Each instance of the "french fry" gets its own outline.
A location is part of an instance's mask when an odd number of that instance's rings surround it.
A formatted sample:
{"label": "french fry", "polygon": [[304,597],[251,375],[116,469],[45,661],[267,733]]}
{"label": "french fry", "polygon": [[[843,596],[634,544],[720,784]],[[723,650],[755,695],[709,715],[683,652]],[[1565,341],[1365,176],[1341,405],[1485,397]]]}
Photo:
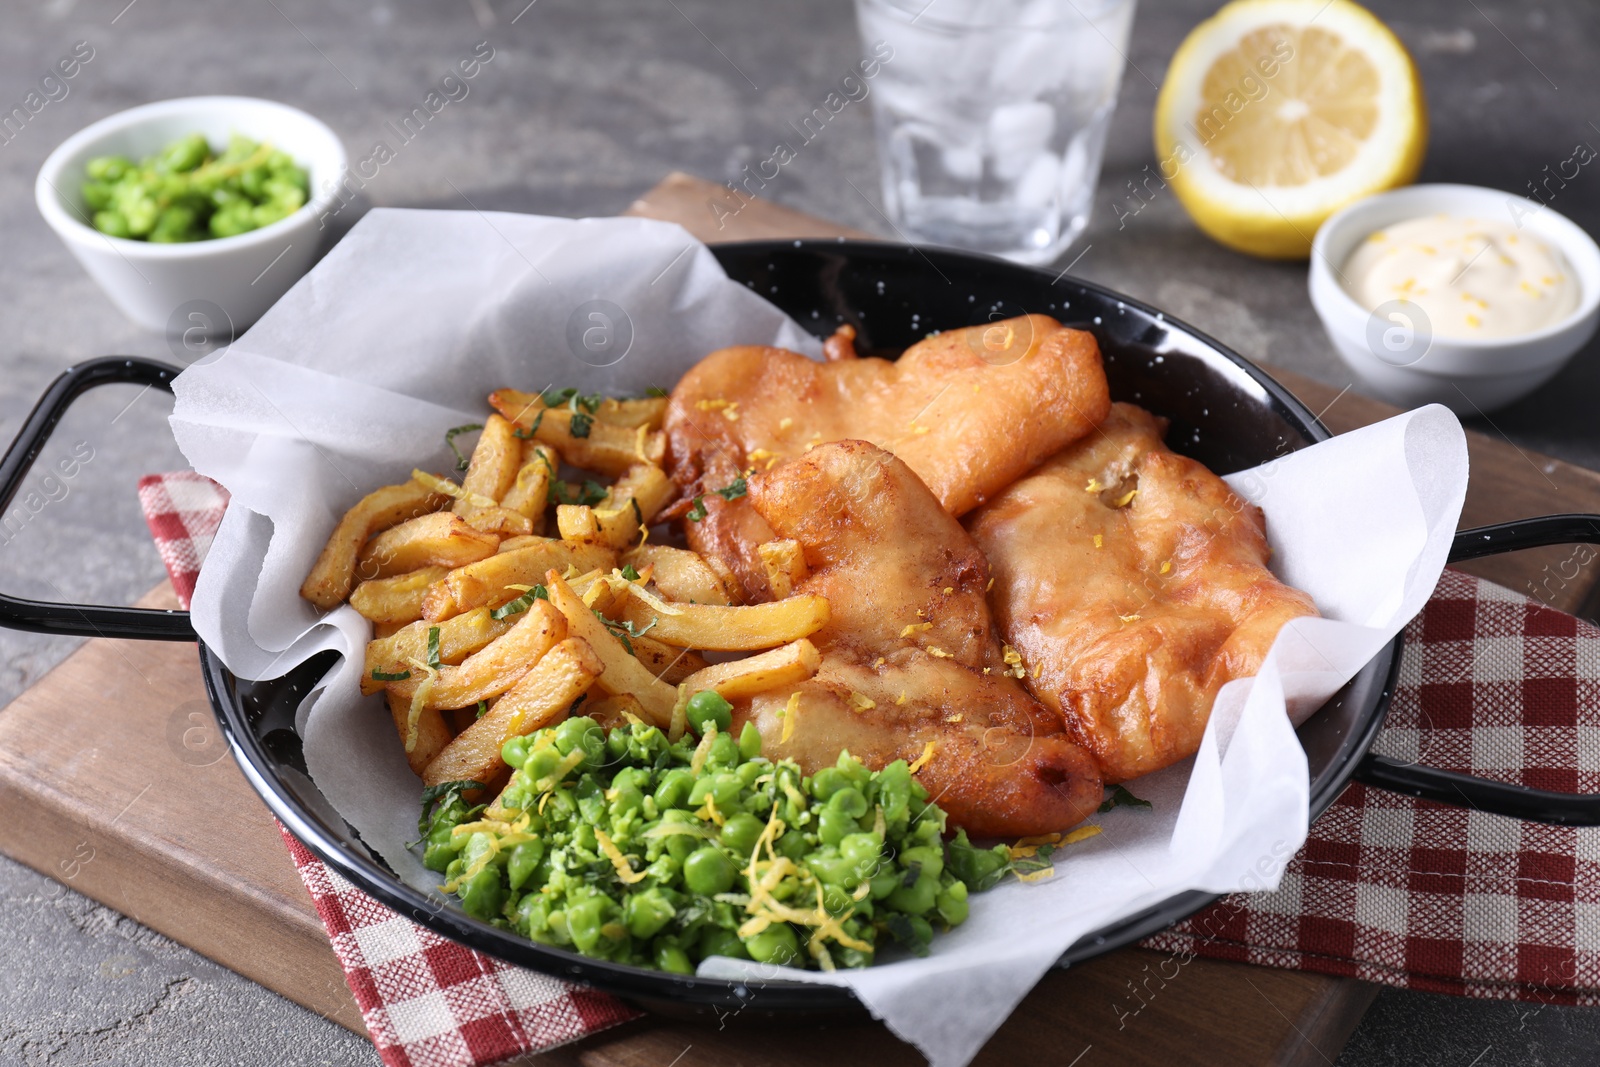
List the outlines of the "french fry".
{"label": "french fry", "polygon": [[561,539],[600,544],[618,551],[626,549],[640,534],[641,527],[649,523],[660,511],[673,491],[673,485],[662,469],[653,465],[640,463],[633,466],[613,484],[605,500],[596,506],[562,505],[557,506],[557,523]]}
{"label": "french fry", "polygon": [[408,624],[401,623],[393,623],[373,622],[373,632],[374,638],[387,638],[402,629]]}
{"label": "french fry", "polygon": [[[661,429],[668,404],[666,396],[635,399],[603,398],[593,415],[597,420],[633,429],[643,425],[652,430]],[[510,419],[531,421],[539,411],[547,409],[541,394],[502,388],[490,396],[490,404]]]}
{"label": "french fry", "polygon": [[[425,706],[437,709],[453,709],[471,706],[506,692],[552,647],[565,637],[567,628],[563,615],[545,601],[535,601],[508,631],[465,659],[459,666],[442,666],[425,700]],[[413,665],[411,678],[390,683],[390,692],[401,694],[409,701],[421,683],[421,674]]]}
{"label": "french fry", "polygon": [[735,604],[739,603],[739,595],[740,585],[739,580],[728,565],[715,555],[708,555],[701,558],[716,575],[721,585],[727,592],[729,599]]}
{"label": "french fry", "polygon": [[[521,463],[521,442],[513,434],[514,428],[509,421],[498,415],[490,415],[486,419],[478,442],[470,459],[468,468],[461,484],[465,493],[499,502],[514,485]],[[466,517],[479,509],[465,496],[456,500],[452,509],[455,514]]]}
{"label": "french fry", "polygon": [[568,638],[551,649],[481,718],[477,719],[443,749],[424,771],[424,782],[430,785],[457,780],[487,781],[504,766],[500,753],[505,740],[563,721],[572,703],[587,690],[606,667],[581,638]]}
{"label": "french fry", "polygon": [[655,640],[648,636],[629,637],[637,659],[646,666],[656,678],[675,686],[689,676],[707,666],[707,661],[692,650],[674,647]]}
{"label": "french fry", "polygon": [[606,667],[596,684],[609,694],[630,694],[638,700],[648,720],[663,728],[668,725],[676,695],[674,687],[656,678],[645,665],[628,651],[557,571],[550,570],[544,580],[553,604],[566,619],[570,635],[584,638]]}
{"label": "french fry", "polygon": [[636,721],[649,723],[643,708],[635,698],[626,694],[616,695],[606,694],[598,696],[593,695],[576,709],[578,713],[594,720],[607,730]]}
{"label": "french fry", "polygon": [[691,604],[672,604],[673,613],[667,613],[638,597],[639,587],[630,584],[629,595],[613,612],[618,621],[631,623],[641,632],[648,626],[650,635],[659,641],[680,647],[722,651],[748,651],[765,649],[812,634],[826,624],[830,616],[827,598],[813,595],[794,596],[780,601],[744,606],[722,606]]}
{"label": "french fry", "polygon": [[531,520],[517,511],[498,506],[473,509],[466,517],[467,523],[474,528],[483,532],[492,533],[501,538],[528,536],[533,533],[533,524]]}
{"label": "french fry", "polygon": [[802,638],[788,644],[743,659],[707,666],[684,679],[683,683],[691,693],[710,689],[729,700],[744,698],[766,691],[796,684],[813,676],[820,666],[820,656],[810,640]]}
{"label": "french fry", "polygon": [[662,427],[668,403],[667,397],[653,397],[638,399],[604,399],[595,414],[597,419],[617,425],[633,428],[644,426],[651,430],[656,430]]}
{"label": "french fry", "polygon": [[777,540],[757,545],[757,552],[765,570],[774,599],[781,600],[792,595],[795,588],[809,573],[800,543],[795,540]]}
{"label": "french fry", "polygon": [[514,390],[497,390],[488,397],[491,405],[525,434],[531,433],[536,440],[558,449],[565,460],[574,466],[613,477],[621,476],[631,466],[640,462],[661,465],[665,455],[665,435],[644,427],[630,428],[599,420],[585,412],[574,412],[565,407],[545,408],[536,394],[524,394]]}
{"label": "french fry", "polygon": [[362,550],[355,570],[363,579],[384,578],[430,566],[457,568],[493,555],[500,544],[497,536],[474,529],[461,518],[449,512],[437,512],[408,520],[377,535]]}
{"label": "french fry", "polygon": [[437,511],[449,502],[449,497],[433,492],[413,480],[399,485],[384,487],[366,496],[344,514],[337,524],[300,590],[301,596],[323,610],[332,610],[348,597],[355,583],[357,558],[364,544],[375,534],[417,516]]}
{"label": "french fry", "polygon": [[384,688],[386,682],[374,678],[373,674],[395,674],[413,671],[410,660],[426,661],[429,630],[436,626],[440,633],[439,657],[442,664],[457,665],[512,628],[518,616],[500,620],[492,619],[489,608],[477,608],[436,624],[420,621],[409,625],[392,634],[370,641],[367,646],[361,682],[362,693],[375,693]]}
{"label": "french fry", "polygon": [[431,566],[391,577],[374,579],[363,582],[351,593],[349,601],[352,607],[364,617],[376,623],[394,623],[405,624],[421,618],[422,600],[429,586],[449,573],[449,569],[441,566]]}
{"label": "french fry", "polygon": [[[423,709],[418,716],[416,727],[416,738],[410,750],[406,752],[406,759],[413,772],[422,777],[427,766],[451,741],[451,733],[438,709]],[[387,703],[402,745],[404,745],[410,730],[410,699],[391,692],[387,697]]]}
{"label": "french fry", "polygon": [[646,544],[632,549],[622,556],[622,564],[631,564],[639,573],[653,567],[652,581],[669,601],[721,605],[730,604],[727,592],[717,574],[697,552],[667,546]]}
{"label": "french fry", "polygon": [[502,553],[518,550],[546,542],[550,539],[537,534],[523,535],[504,538],[501,542],[498,551]]}
{"label": "french fry", "polygon": [[534,440],[522,441],[521,464],[512,487],[501,500],[503,507],[526,516],[533,524],[533,532],[542,532],[544,513],[548,503],[551,484],[561,464],[561,458],[555,450]]}
{"label": "french fry", "polygon": [[454,570],[430,587],[423,600],[423,617],[435,623],[476,607],[498,607],[522,595],[523,590],[515,587],[542,583],[544,572],[553,567],[563,570],[570,566],[582,571],[597,569],[608,571],[616,565],[616,554],[601,546],[546,539],[517,550],[496,554]]}

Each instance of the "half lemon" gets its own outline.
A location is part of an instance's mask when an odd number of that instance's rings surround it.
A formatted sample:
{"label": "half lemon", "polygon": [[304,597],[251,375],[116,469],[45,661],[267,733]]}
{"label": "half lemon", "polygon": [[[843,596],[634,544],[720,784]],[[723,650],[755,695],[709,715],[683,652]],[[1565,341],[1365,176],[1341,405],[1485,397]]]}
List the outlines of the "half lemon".
{"label": "half lemon", "polygon": [[1378,18],[1349,0],[1234,0],[1193,30],[1175,53],[1156,104],[1155,137],[1160,174],[1201,229],[1224,245],[1261,257],[1307,258],[1316,230],[1329,215],[1359,198],[1412,182],[1421,166],[1427,139],[1426,107],[1419,75],[1405,47]]}

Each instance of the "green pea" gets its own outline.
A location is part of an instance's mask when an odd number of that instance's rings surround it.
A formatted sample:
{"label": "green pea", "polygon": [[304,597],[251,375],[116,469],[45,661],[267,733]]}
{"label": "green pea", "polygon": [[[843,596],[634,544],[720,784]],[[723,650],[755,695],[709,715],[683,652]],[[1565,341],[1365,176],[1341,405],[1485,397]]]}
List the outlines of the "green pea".
{"label": "green pea", "polygon": [[607,928],[617,923],[620,930],[621,909],[612,898],[596,893],[569,905],[565,910],[567,927],[573,943],[583,954],[596,955],[602,947],[602,939],[615,941],[621,939],[613,937]]}
{"label": "green pea", "polygon": [[695,850],[683,863],[683,880],[691,891],[702,895],[709,896],[729,891],[737,872],[731,860],[717,847],[705,846]]}
{"label": "green pea", "polygon": [[816,842],[806,840],[806,835],[791,829],[779,837],[774,847],[777,853],[796,861],[802,860]]}
{"label": "green pea", "polygon": [[94,228],[110,236],[128,238],[132,236],[126,217],[120,212],[113,210],[99,210],[94,213],[93,218]]}
{"label": "green pea", "polygon": [[546,745],[541,748],[534,748],[526,755],[524,763],[525,776],[536,782],[549,777],[561,762],[562,754],[555,745]]}
{"label": "green pea", "polygon": [[688,724],[696,734],[704,734],[707,723],[714,723],[718,731],[725,733],[732,727],[732,705],[713,690],[701,690],[689,699],[686,709],[686,717]]}
{"label": "green pea", "polygon": [[169,207],[159,215],[148,236],[151,243],[175,243],[198,239],[200,235],[198,230],[196,213],[190,208],[180,205],[174,205]]}
{"label": "green pea", "polygon": [[499,868],[490,864],[469,879],[458,891],[462,907],[468,914],[486,921],[499,917],[505,894],[505,889]]}
{"label": "green pea", "polygon": [[658,944],[653,951],[654,965],[660,970],[687,975],[693,974],[696,970],[688,955],[682,948],[672,944]]}
{"label": "green pea", "polygon": [[806,864],[816,877],[827,886],[843,886],[852,888],[862,880],[857,871],[857,867],[841,856],[828,849],[828,853],[818,852],[807,857]]}
{"label": "green pea", "polygon": [[676,909],[671,901],[660,888],[652,888],[630,894],[626,899],[623,910],[625,924],[630,934],[641,939],[650,939],[675,916]]}
{"label": "green pea", "polygon": [[911,915],[923,915],[933,909],[939,892],[939,880],[923,871],[910,886],[902,884],[888,896],[888,905],[896,910]]}
{"label": "green pea", "polygon": [[724,772],[702,778],[695,782],[688,797],[688,805],[691,809],[697,808],[704,803],[707,796],[713,797],[720,811],[727,812],[736,809],[743,784],[736,774]]}
{"label": "green pea", "polygon": [[849,785],[849,780],[838,770],[834,768],[824,768],[812,776],[810,789],[812,796],[821,801],[828,801],[836,791]]}
{"label": "green pea", "polygon": [[90,179],[100,182],[117,182],[135,167],[134,163],[125,156],[103,156],[89,160],[85,166],[86,173]]}
{"label": "green pea", "polygon": [[827,801],[828,808],[842,812],[852,818],[859,818],[867,812],[868,806],[866,799],[859,789],[852,786],[845,786],[830,796]]}
{"label": "green pea", "polygon": [[891,868],[872,875],[870,897],[875,900],[886,899],[901,886],[902,872]]}
{"label": "green pea", "polygon": [[839,843],[840,855],[855,868],[863,879],[874,874],[882,853],[882,841],[874,833],[857,833],[848,834]]}
{"label": "green pea", "polygon": [[737,744],[730,734],[724,733],[719,733],[712,743],[706,761],[706,766],[715,769],[721,768],[730,769],[738,765],[740,758]]}
{"label": "green pea", "polygon": [[520,843],[512,849],[507,867],[511,888],[514,892],[521,890],[533,876],[545,854],[545,845],[543,839],[537,838]]}
{"label": "green pea", "polygon": [[830,806],[823,809],[820,815],[818,825],[818,836],[823,843],[829,845],[839,845],[846,836],[859,832],[860,827],[855,818]]}
{"label": "green pea", "polygon": [[751,959],[761,963],[784,965],[795,961],[799,955],[799,943],[795,932],[791,926],[785,923],[775,923],[758,933],[743,939],[743,944]]}
{"label": "green pea", "polygon": [[737,855],[746,857],[750,855],[766,825],[760,820],[745,812],[739,812],[727,818],[721,830],[721,842]]}
{"label": "green pea", "polygon": [[563,756],[569,755],[575,750],[581,748],[588,759],[598,762],[605,745],[605,737],[604,732],[595,721],[586,717],[568,718],[557,727],[555,737],[556,746]]}
{"label": "green pea", "polygon": [[914,864],[923,872],[938,880],[944,869],[944,850],[940,845],[914,847],[903,849],[898,858],[899,865],[909,868]]}
{"label": "green pea", "polygon": [[169,146],[158,157],[157,166],[166,170],[176,172],[190,171],[199,166],[210,153],[209,145],[204,135],[196,133],[183,138]]}
{"label": "green pea", "polygon": [[746,959],[750,957],[742,941],[730,930],[715,926],[709,926],[704,932],[695,946],[696,954],[702,960],[711,956],[724,956],[739,959]]}
{"label": "green pea", "polygon": [[695,784],[695,778],[687,768],[679,767],[668,771],[657,787],[654,796],[657,805],[663,810],[675,808],[682,808],[689,798],[690,792]]}
{"label": "green pea", "polygon": [[966,919],[969,913],[968,892],[967,886],[962,882],[957,881],[941,890],[936,899],[936,907],[939,914],[950,926],[958,925]]}
{"label": "green pea", "polygon": [[762,749],[762,738],[759,730],[752,721],[746,721],[741,730],[738,740],[738,745],[741,756],[746,760],[753,760],[760,757]]}
{"label": "green pea", "polygon": [[515,736],[505,741],[501,749],[501,755],[504,762],[514,769],[520,769],[524,764],[533,740],[532,736]]}

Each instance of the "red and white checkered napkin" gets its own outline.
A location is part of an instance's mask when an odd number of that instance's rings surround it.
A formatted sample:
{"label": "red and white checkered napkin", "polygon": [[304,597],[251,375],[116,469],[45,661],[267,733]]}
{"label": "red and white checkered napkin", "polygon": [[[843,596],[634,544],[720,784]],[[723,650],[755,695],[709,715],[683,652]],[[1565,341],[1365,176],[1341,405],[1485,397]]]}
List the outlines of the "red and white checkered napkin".
{"label": "red and white checkered napkin", "polygon": [[[1524,823],[1352,785],[1316,824],[1274,893],[1236,894],[1142,944],[1158,950],[1351,976],[1394,985],[1484,997],[1600,1005],[1600,831]],[[1600,630],[1504,588],[1447,569],[1426,609],[1408,628],[1398,687],[1377,752],[1545,789],[1600,791]],[[290,847],[335,946],[380,1053],[389,1065],[476,1065],[561,1043],[632,1017],[631,1011],[611,998],[505,965],[430,934],[351,887],[290,837]],[[208,480],[186,473],[147,477],[139,487],[157,544],[185,601],[226,501],[225,493]]]}
{"label": "red and white checkered napkin", "polygon": [[[638,1016],[637,1012],[609,996],[499,961],[447,940],[393,912],[331,870],[279,824],[287,845],[324,925],[376,1048],[387,1067],[479,1067],[555,1047]],[[227,505],[228,493],[214,482],[190,471],[146,476],[139,483],[140,500],[153,537],[183,606],[188,606],[203,559]]]}
{"label": "red and white checkered napkin", "polygon": [[[1305,846],[1288,864],[1278,891],[1233,896],[1143,943],[1149,948],[1353,977],[1398,986],[1479,997],[1600,1005],[1600,828],[1568,828],[1524,822],[1357,786],[1350,786],[1311,830]],[[1427,607],[1407,628],[1398,688],[1375,750],[1391,757],[1541,789],[1600,792],[1600,629],[1518,594],[1454,570],[1446,570]]]}

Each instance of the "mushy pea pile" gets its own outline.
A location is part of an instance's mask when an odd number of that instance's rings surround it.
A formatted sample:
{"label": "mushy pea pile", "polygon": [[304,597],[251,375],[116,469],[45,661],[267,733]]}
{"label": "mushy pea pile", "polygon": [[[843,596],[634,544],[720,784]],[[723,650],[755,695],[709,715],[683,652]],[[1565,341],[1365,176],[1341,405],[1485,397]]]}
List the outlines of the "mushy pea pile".
{"label": "mushy pea pile", "polygon": [[1046,869],[1049,847],[977,849],[963,832],[944,842],[945,815],[900,760],[874,773],[845,753],[835,765],[806,778],[794,762],[761,758],[759,733],[748,723],[735,741],[727,702],[709,690],[689,701],[690,734],[673,743],[656,727],[637,722],[607,730],[582,716],[505,743],[503,757],[515,773],[492,805],[470,805],[464,798],[478,783],[447,783],[424,794],[425,865],[447,876],[445,886],[470,914],[543,943],[575,949],[584,955],[685,974],[712,955],[823,969],[865,966],[889,942],[925,955],[936,928],[949,928],[967,918],[969,893],[990,887],[1011,871],[1023,876]]}

